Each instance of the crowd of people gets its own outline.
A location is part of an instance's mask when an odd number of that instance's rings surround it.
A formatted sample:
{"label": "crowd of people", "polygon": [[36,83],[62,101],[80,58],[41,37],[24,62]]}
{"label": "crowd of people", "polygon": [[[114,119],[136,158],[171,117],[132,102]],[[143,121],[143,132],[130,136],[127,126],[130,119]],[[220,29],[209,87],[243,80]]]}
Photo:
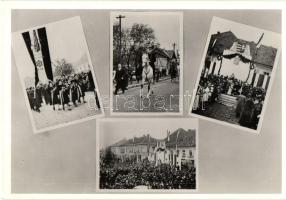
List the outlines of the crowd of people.
{"label": "crowd of people", "polygon": [[236,117],[240,120],[238,120],[240,125],[251,128],[255,128],[257,126],[262,108],[265,96],[266,91],[262,88],[254,87],[253,86],[235,78],[234,75],[230,76],[216,75],[210,74],[205,77],[201,77],[197,90],[192,110],[197,111],[204,111],[215,102],[219,100],[221,94],[224,94],[236,97],[238,101],[236,108]]}
{"label": "crowd of people", "polygon": [[148,189],[196,189],[196,171],[195,167],[183,168],[181,170],[177,170],[175,167],[168,164],[161,164],[157,166],[147,160],[136,163],[132,162],[125,162],[121,163],[117,162],[113,165],[109,165],[103,162],[100,163],[100,189],[135,189],[139,186],[143,186]]}
{"label": "crowd of people", "polygon": [[81,103],[86,103],[85,94],[86,92],[91,91],[95,93],[95,98],[97,106],[100,107],[98,99],[95,90],[95,86],[91,72],[86,73],[82,72],[82,73],[67,75],[63,75],[54,81],[49,81],[48,83],[44,84],[40,82],[37,83],[36,87],[30,87],[26,89],[31,109],[35,111],[40,112],[43,105],[50,105],[53,110],[71,110],[73,106],[76,107]]}
{"label": "crowd of people", "polygon": [[[113,82],[115,87],[114,94],[117,95],[119,90],[122,90],[123,95],[128,88],[128,84],[130,83],[132,84],[134,80],[137,81],[137,85],[142,79],[143,63],[142,59],[143,53],[142,51],[141,54],[137,55],[138,58],[135,58],[135,62],[133,67],[120,64],[120,63],[116,66],[113,72]],[[148,55],[149,64],[153,70],[153,83],[158,82],[161,77],[167,76],[166,71],[161,65],[156,67],[155,64],[157,59],[155,53],[153,52],[154,48],[155,47],[150,47],[152,48],[148,49],[146,54]],[[175,58],[169,60],[169,73],[168,73],[171,79],[171,82],[175,81],[178,76],[179,78],[179,70],[177,62]]]}

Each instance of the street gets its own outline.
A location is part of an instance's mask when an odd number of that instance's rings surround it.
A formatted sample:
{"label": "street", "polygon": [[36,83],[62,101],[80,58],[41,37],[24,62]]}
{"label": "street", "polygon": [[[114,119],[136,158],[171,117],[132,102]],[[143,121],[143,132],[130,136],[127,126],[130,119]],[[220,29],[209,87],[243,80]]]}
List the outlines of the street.
{"label": "street", "polygon": [[95,102],[94,92],[85,92],[86,95],[85,100],[88,102],[83,104],[78,104],[78,106],[76,107],[72,106],[72,110],[68,110],[66,107],[66,110],[54,110],[53,109],[51,105],[45,105],[40,108],[40,113],[33,111],[32,112],[33,117],[35,122],[35,125],[37,129],[41,129],[53,126],[60,125],[60,124],[74,121],[93,116],[101,113],[101,111],[97,109]]}
{"label": "street", "polygon": [[235,108],[226,106],[216,102],[212,103],[214,104],[208,105],[207,105],[205,110],[204,111],[200,110],[193,110],[192,113],[198,114],[203,116],[226,122],[228,122],[234,124],[238,124],[238,120],[239,120],[236,116]]}
{"label": "street", "polygon": [[173,82],[169,79],[168,80],[157,82],[152,87],[154,93],[148,98],[146,97],[147,93],[147,85],[144,86],[143,91],[143,96],[144,97],[140,98],[140,86],[134,87],[127,90],[124,94],[120,93],[117,96],[113,95],[113,111],[116,112],[179,112],[179,81]]}

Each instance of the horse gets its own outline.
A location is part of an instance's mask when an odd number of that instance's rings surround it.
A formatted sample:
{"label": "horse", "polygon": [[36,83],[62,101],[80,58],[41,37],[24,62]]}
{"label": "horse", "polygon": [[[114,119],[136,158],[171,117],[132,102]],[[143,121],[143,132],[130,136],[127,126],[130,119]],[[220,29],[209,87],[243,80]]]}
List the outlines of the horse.
{"label": "horse", "polygon": [[143,89],[145,82],[145,80],[148,84],[148,89],[147,98],[149,98],[150,94],[153,93],[151,86],[153,79],[153,70],[149,63],[149,59],[147,54],[143,54],[142,57],[143,68],[142,73],[142,79],[140,92],[140,96],[142,99],[143,93]]}

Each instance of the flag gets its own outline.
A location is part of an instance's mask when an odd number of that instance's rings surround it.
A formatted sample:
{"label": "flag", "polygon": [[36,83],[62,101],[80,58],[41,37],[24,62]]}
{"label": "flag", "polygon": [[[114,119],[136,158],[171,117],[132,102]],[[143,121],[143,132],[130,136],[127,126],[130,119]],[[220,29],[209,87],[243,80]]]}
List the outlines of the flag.
{"label": "flag", "polygon": [[217,39],[216,38],[212,44],[212,49],[216,43]]}
{"label": "flag", "polygon": [[177,150],[177,144],[178,138],[180,131],[177,131],[176,140],[176,152]]}
{"label": "flag", "polygon": [[45,84],[48,83],[48,79],[44,69],[44,64],[43,57],[42,53],[39,39],[36,30],[34,30],[30,32],[30,35],[32,35],[33,39],[31,44],[31,48],[33,53],[33,55],[35,59],[36,69],[38,72],[38,78],[40,82]]}
{"label": "flag", "polygon": [[46,31],[46,30],[45,26],[44,28],[40,28],[36,30],[29,31],[22,33],[22,35],[31,59],[34,65],[35,69],[35,87],[38,83],[39,82],[44,83],[48,83],[49,80],[53,81],[53,77],[51,61],[50,57],[49,48]]}
{"label": "flag", "polygon": [[244,53],[246,46],[243,44],[237,43],[236,47],[236,51],[240,53]]}
{"label": "flag", "polygon": [[22,36],[23,38],[28,51],[31,59],[35,67],[35,86],[36,86],[39,80],[38,77],[38,71],[36,69],[36,65],[35,60],[31,46],[31,38],[29,32],[26,32],[22,33]]}
{"label": "flag", "polygon": [[147,135],[148,139],[147,152],[148,157],[149,156],[150,148],[150,135],[149,134]]}
{"label": "flag", "polygon": [[264,34],[263,32],[259,39],[257,43],[256,42],[256,47],[258,47],[264,35]]}

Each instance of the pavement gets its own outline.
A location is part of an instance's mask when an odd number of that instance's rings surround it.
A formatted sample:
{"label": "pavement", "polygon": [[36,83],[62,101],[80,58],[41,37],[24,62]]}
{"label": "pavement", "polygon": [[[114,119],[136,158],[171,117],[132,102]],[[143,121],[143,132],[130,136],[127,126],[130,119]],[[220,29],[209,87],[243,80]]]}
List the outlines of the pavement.
{"label": "pavement", "polygon": [[124,94],[120,93],[117,95],[113,95],[113,111],[116,112],[179,112],[179,85],[180,85],[178,80],[173,82],[168,78],[155,83],[152,87],[153,87],[153,94],[147,99],[147,86],[144,86],[143,91],[143,95],[141,99],[140,94],[140,84],[136,84],[136,86],[128,87],[128,90]]}
{"label": "pavement", "polygon": [[236,117],[236,115],[235,108],[228,106],[215,102],[213,104],[207,105],[205,110],[204,111],[200,110],[192,111],[193,113],[201,115],[207,117],[234,124],[238,124],[239,118]]}
{"label": "pavement", "polygon": [[67,109],[65,110],[53,110],[52,106],[48,105],[43,105],[40,109],[40,113],[33,111],[32,112],[32,113],[35,123],[36,128],[39,129],[45,128],[53,126],[60,125],[60,124],[74,121],[86,118],[86,117],[90,117],[101,113],[101,111],[97,109],[95,102],[95,97],[93,92],[86,92],[85,95],[86,95],[85,100],[86,98],[87,103],[78,104],[78,106],[76,107],[72,106],[72,109],[70,110]]}
{"label": "pavement", "polygon": [[[138,87],[142,84],[138,83],[134,83],[136,84],[130,84],[128,85],[128,89],[136,87]],[[157,80],[155,84],[163,81],[166,81],[171,79],[169,76],[167,77],[165,77],[158,80],[158,81],[157,83]],[[147,85],[147,82],[144,84]],[[136,80],[135,82],[137,82]]]}

